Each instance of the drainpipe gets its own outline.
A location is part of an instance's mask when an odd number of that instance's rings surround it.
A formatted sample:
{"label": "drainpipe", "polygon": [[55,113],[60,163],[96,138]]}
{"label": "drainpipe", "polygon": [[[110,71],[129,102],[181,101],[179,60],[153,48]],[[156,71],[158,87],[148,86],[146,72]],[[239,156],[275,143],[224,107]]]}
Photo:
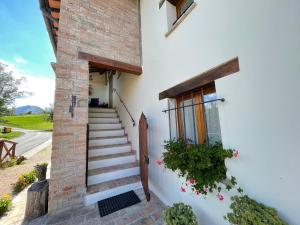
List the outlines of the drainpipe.
{"label": "drainpipe", "polygon": [[50,39],[55,55],[56,55],[56,47],[57,49],[56,43],[54,38],[50,21],[54,22],[58,22],[58,20],[57,20],[51,16],[51,14],[47,11],[46,7],[45,0],[39,0],[40,5],[40,9],[43,15],[43,16],[47,29]]}

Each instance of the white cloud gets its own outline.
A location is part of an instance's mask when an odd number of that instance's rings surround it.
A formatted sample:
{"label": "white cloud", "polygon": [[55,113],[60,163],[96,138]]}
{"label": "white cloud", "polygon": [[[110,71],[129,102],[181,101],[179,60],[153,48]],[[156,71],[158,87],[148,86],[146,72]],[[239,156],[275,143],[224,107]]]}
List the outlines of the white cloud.
{"label": "white cloud", "polygon": [[24,98],[17,99],[15,103],[16,107],[20,106],[29,105],[34,105],[42,107],[49,107],[54,101],[55,81],[52,79],[43,77],[33,76],[35,75],[25,73],[19,70],[12,64],[10,64],[0,59],[0,63],[1,62],[7,65],[7,70],[12,71],[14,77],[18,78],[25,77],[26,81],[23,82],[20,86],[20,90],[23,91],[31,92],[32,94],[31,96]]}
{"label": "white cloud", "polygon": [[22,64],[26,64],[29,62],[27,61],[23,58],[19,56],[15,58],[15,62]]}

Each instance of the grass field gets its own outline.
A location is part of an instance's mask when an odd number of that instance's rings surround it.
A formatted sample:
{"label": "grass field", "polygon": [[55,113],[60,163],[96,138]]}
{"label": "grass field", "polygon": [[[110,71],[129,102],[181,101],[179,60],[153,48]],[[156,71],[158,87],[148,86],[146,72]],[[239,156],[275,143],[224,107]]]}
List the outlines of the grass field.
{"label": "grass field", "polygon": [[48,120],[49,116],[48,114],[40,114],[36,115],[28,115],[14,116],[10,116],[0,117],[0,125],[11,127],[15,127],[20,128],[34,130],[52,130],[53,128],[53,123]]}
{"label": "grass field", "polygon": [[19,136],[23,135],[23,133],[18,131],[13,131],[10,133],[4,133],[6,134],[0,133],[0,139],[4,139],[8,140],[19,137]]}

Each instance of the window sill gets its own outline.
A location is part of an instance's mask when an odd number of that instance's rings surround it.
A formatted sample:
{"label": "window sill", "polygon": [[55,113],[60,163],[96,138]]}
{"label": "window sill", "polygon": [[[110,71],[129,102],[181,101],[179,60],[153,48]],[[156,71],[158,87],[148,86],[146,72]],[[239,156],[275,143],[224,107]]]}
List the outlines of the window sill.
{"label": "window sill", "polygon": [[189,8],[182,14],[180,18],[177,19],[177,20],[170,29],[165,35],[166,39],[179,25],[191,12],[196,6],[197,5],[194,1]]}

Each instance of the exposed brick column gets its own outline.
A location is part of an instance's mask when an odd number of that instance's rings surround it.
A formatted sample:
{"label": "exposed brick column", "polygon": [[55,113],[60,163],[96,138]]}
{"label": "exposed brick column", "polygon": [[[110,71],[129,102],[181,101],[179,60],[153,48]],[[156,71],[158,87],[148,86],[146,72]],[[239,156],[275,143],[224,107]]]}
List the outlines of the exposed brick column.
{"label": "exposed brick column", "polygon": [[[83,61],[78,59],[78,50],[88,53],[105,57],[134,65],[140,65],[139,31],[138,0],[61,0],[61,4],[57,48],[57,62],[54,66],[56,75],[56,85],[54,111],[53,148],[51,163],[51,174],[49,198],[49,215],[55,214],[61,211],[82,205],[86,189],[85,184],[86,162],[86,125],[88,121],[88,96],[89,76],[88,61]],[[72,94],[77,97],[77,105],[74,110],[74,116],[72,119],[69,109]]]}
{"label": "exposed brick column", "polygon": [[[51,162],[51,172],[49,202],[49,214],[51,215],[70,208],[82,205],[84,196],[86,191],[85,184],[86,160],[86,125],[88,121],[88,93],[89,77],[88,62],[79,60],[78,55],[80,26],[79,9],[79,0],[61,0],[60,22],[57,47],[57,62],[55,66],[56,78],[56,89],[55,94],[54,117],[53,148]],[[77,97],[77,104],[74,110],[74,116],[72,119],[69,109],[72,94]]]}

